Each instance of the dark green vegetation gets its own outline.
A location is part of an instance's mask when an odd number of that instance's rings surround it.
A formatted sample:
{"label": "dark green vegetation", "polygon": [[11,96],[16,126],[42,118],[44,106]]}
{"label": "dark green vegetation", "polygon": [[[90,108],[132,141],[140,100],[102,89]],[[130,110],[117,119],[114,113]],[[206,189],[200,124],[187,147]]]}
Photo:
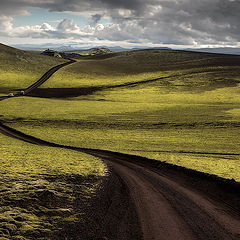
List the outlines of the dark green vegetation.
{"label": "dark green vegetation", "polygon": [[[103,149],[134,154],[172,163],[205,172],[240,181],[240,147],[240,141],[238,136],[240,124],[240,96],[240,56],[209,54],[167,50],[142,50],[130,52],[115,53],[104,56],[96,56],[91,59],[81,60],[60,70],[40,88],[31,93],[33,97],[28,97],[15,98],[0,102],[0,112],[1,120],[7,125],[26,133],[42,139],[60,144],[91,148]],[[20,185],[23,178],[27,176],[30,189],[34,189],[35,183],[31,180],[35,175],[40,181],[45,181],[45,174],[56,177],[52,185],[55,190],[60,183],[58,176],[63,176],[65,180],[70,176],[87,176],[102,177],[106,175],[104,165],[96,159],[66,150],[59,151],[51,148],[44,148],[23,143],[1,136],[0,158],[5,174],[10,176],[9,180],[1,179],[8,189],[7,182],[17,177]],[[7,92],[10,87],[23,88],[37,80],[38,76],[33,70],[32,78],[26,78],[16,79],[8,84],[7,78],[4,78],[5,87],[1,87],[1,93]],[[7,65],[9,69],[14,69],[15,65],[23,66],[23,74],[31,69],[19,52],[11,49],[20,54],[18,58],[10,58]],[[33,55],[40,60],[43,57],[59,64],[62,60],[50,57]],[[77,220],[70,213],[63,216],[72,221]],[[91,196],[87,188],[84,196]],[[34,222],[29,223],[26,219],[26,224],[31,226]],[[35,209],[34,214],[38,216],[39,212]],[[50,169],[49,165],[50,161],[54,163]],[[65,210],[68,206],[60,206]],[[16,77],[20,72],[14,72]],[[16,198],[23,198],[20,194]],[[30,229],[26,235],[32,233]],[[68,185],[66,180],[63,184]],[[5,75],[8,70],[6,66]],[[74,161],[70,164],[69,160]]]}
{"label": "dark green vegetation", "polygon": [[52,50],[49,49],[42,52],[41,54],[47,56],[55,57],[60,58],[64,58],[66,59],[71,58],[80,59],[88,57],[98,56],[102,56],[112,54],[114,52],[106,48],[91,48],[91,49],[75,51],[71,51],[59,52]]}
{"label": "dark green vegetation", "polygon": [[61,56],[58,52],[51,50],[49,50],[49,49],[44,51],[40,54],[48,56],[61,58]]}

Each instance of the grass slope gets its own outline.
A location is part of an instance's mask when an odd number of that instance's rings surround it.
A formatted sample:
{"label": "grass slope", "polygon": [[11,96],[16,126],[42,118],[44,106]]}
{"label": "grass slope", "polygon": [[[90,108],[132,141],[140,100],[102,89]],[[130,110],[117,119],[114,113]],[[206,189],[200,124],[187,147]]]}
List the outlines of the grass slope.
{"label": "grass slope", "polygon": [[7,93],[13,89],[24,88],[30,85],[40,78],[46,71],[52,67],[61,63],[65,62],[65,60],[42,55],[35,53],[28,52],[20,50],[0,44],[0,67],[1,65],[0,72],[0,94]]}
{"label": "grass slope", "polygon": [[[7,125],[39,138],[61,144],[91,148],[97,148],[134,154],[172,163],[205,172],[240,181],[240,155],[240,142],[238,134],[240,126],[240,85],[240,56],[220,55],[167,50],[142,50],[114,54],[108,57],[102,57],[79,61],[58,71],[40,90],[36,90],[34,94],[46,98],[30,97],[14,98],[0,102],[0,119]],[[0,183],[2,191],[0,203],[0,236],[13,239],[56,238],[62,227],[71,228],[71,224],[80,223],[84,216],[79,207],[88,203],[87,199],[93,196],[101,181],[107,174],[105,166],[97,159],[81,153],[47,147],[36,146],[0,135]],[[46,70],[62,61],[54,58],[27,53],[0,45],[1,79],[0,95],[12,88],[22,88],[33,82]],[[145,80],[160,78],[152,81]]]}
{"label": "grass slope", "polygon": [[[240,125],[239,118],[239,89],[240,76],[239,57],[237,56],[197,53],[167,50],[142,50],[140,51],[126,52],[115,54],[110,58],[81,61],[60,70],[49,81],[44,84],[41,94],[54,88],[63,92],[61,99],[48,99],[30,98],[12,99],[4,103],[7,107],[1,110],[4,120],[11,126],[40,138],[62,144],[111,150],[135,154],[148,157],[215,174],[240,181],[239,156],[230,155],[240,153],[238,131]],[[80,88],[88,89],[96,86],[101,88],[83,96]],[[160,77],[169,77],[150,82],[139,82]],[[70,87],[74,93],[72,98],[67,92]],[[212,153],[225,153],[226,155],[216,155]],[[120,85],[135,82],[131,85]],[[27,109],[23,113],[22,108]]]}

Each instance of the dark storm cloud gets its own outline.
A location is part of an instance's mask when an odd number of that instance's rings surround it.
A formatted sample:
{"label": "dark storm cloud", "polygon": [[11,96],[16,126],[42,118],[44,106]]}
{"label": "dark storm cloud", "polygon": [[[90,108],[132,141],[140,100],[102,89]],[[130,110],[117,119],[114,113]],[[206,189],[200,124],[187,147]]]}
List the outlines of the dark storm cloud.
{"label": "dark storm cloud", "polygon": [[91,21],[90,25],[93,26],[94,26],[99,23],[100,19],[101,20],[103,16],[102,14],[95,14],[91,16]]}
{"label": "dark storm cloud", "polygon": [[[226,44],[239,42],[240,38],[240,28],[239,24],[240,20],[240,0],[232,0],[88,0],[41,0],[37,1],[31,0],[0,0],[1,4],[0,15],[6,15],[3,19],[5,26],[8,26],[9,17],[24,13],[25,9],[32,7],[44,8],[50,11],[91,12],[96,12],[90,15],[91,26],[96,25],[103,16],[110,18],[112,23],[104,28],[98,28],[95,32],[95,36],[101,39],[106,39],[114,41],[139,41],[140,39],[155,43],[190,44]],[[74,31],[78,28],[73,23],[66,20],[62,25],[64,30],[68,27]],[[62,30],[59,26],[58,31]]]}

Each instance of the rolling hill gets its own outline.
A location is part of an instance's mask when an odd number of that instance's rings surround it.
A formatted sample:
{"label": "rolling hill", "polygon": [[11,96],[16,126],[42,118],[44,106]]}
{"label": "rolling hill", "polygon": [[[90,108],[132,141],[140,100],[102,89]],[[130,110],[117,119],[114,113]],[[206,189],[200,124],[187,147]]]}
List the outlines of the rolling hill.
{"label": "rolling hill", "polygon": [[50,68],[61,63],[65,62],[67,60],[53,58],[48,56],[43,56],[39,54],[16,49],[2,44],[0,44],[0,67],[1,65],[0,72],[0,94],[4,93],[8,93],[11,89],[17,89],[26,87],[32,83]]}
{"label": "rolling hill", "polygon": [[[7,102],[8,110],[2,110],[3,117],[10,125],[25,131],[38,137],[61,144],[71,143],[77,146],[90,147],[136,154],[173,163],[202,171],[216,174],[225,177],[239,179],[238,168],[231,170],[227,167],[238,162],[237,157],[222,158],[220,154],[237,154],[239,141],[236,134],[239,122],[238,115],[240,72],[240,56],[157,49],[120,52],[108,55],[83,59],[56,72],[53,77],[40,88],[35,90],[31,94],[34,98],[13,99]],[[24,107],[25,112],[20,112],[20,106]],[[42,135],[46,131],[50,134]],[[42,109],[37,112],[33,109]],[[30,123],[27,119],[31,119]],[[81,137],[77,137],[79,133]]]}
{"label": "rolling hill", "polygon": [[[164,162],[235,181],[240,183],[240,153],[239,149],[240,107],[240,60],[239,56],[156,49],[119,52],[102,56],[94,56],[82,59],[59,70],[43,85],[28,95],[0,101],[0,120],[2,124],[39,139],[52,143],[71,147],[71,149],[84,148],[111,151],[117,154],[131,154],[131,158],[143,157],[159,161],[159,167]],[[1,236],[10,236],[14,239],[31,239],[37,236],[52,239],[59,239],[66,234],[79,237],[79,230],[86,240],[102,231],[102,226],[98,226],[103,213],[110,209],[110,214],[117,209],[122,213],[129,212],[121,198],[117,205],[106,205],[110,203],[116,204],[116,197],[128,195],[121,186],[121,181],[112,178],[105,164],[97,158],[80,152],[71,151],[69,147],[59,149],[52,146],[38,146],[0,135],[0,182],[3,190],[0,202],[0,220],[4,223],[0,227]],[[65,61],[65,60],[27,52],[0,45],[0,91],[3,95],[11,89],[23,88],[33,83],[48,69]],[[108,218],[106,228],[111,222],[116,234],[118,225]],[[98,189],[101,189],[105,202],[98,201]],[[116,190],[118,184],[122,189]],[[110,185],[106,185],[107,180]]]}

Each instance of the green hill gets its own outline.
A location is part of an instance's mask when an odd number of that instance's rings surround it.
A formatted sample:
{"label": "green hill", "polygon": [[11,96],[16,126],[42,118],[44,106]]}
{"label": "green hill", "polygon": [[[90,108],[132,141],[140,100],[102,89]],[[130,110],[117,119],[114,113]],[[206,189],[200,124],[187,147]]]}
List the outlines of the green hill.
{"label": "green hill", "polygon": [[160,84],[165,84],[170,86],[179,85],[198,89],[203,87],[206,89],[215,86],[231,86],[238,83],[239,69],[240,57],[238,56],[215,54],[189,52],[185,51],[163,50],[141,50],[116,53],[105,56],[94,57],[86,60],[80,60],[76,63],[58,71],[49,82],[42,86],[46,88],[77,87],[102,86],[135,82],[173,75],[186,74],[189,76],[181,77],[181,82],[177,83],[179,79],[171,79],[157,82]]}
{"label": "green hill", "polygon": [[[0,102],[0,120],[6,125],[30,135],[51,142],[71,146],[108,150],[137,155],[178,165],[230,179],[240,182],[240,140],[239,136],[240,118],[240,57],[238,56],[155,49],[115,53],[103,56],[93,56],[80,59],[75,63],[61,69],[30,96],[23,96],[6,100]],[[62,230],[62,225],[71,229],[72,223],[81,222],[85,217],[82,209],[77,207],[79,197],[87,199],[91,199],[108,174],[106,167],[99,159],[75,151],[33,145],[0,134],[0,180],[3,190],[0,211],[0,217],[9,223],[13,222],[12,218],[17,217],[22,219],[15,231],[16,239],[30,238],[34,238],[37,230],[41,236],[57,240],[54,234]],[[0,45],[0,91],[5,94],[11,89],[21,88],[33,83],[49,68],[65,60],[27,52]],[[42,201],[42,193],[55,199],[54,204],[49,206],[47,201]],[[26,205],[22,205],[23,199]]]}
{"label": "green hill", "polygon": [[10,90],[15,89],[22,88],[26,87],[34,82],[44,73],[50,68],[61,63],[65,61],[65,60],[53,58],[48,56],[45,56],[35,53],[28,52],[20,50],[1,44],[0,45],[0,67],[1,65],[0,72],[0,94],[4,93],[8,93]]}
{"label": "green hill", "polygon": [[239,153],[240,142],[237,134],[239,125],[239,110],[240,56],[154,49],[115,53],[108,55],[79,60],[75,63],[61,69],[39,89],[32,93],[35,98],[12,99],[4,103],[5,108],[0,113],[9,125],[40,138],[57,143],[82,147],[103,149],[135,154],[169,162],[197,170],[216,174],[223,177],[240,180],[239,171],[239,156],[235,155]]}

